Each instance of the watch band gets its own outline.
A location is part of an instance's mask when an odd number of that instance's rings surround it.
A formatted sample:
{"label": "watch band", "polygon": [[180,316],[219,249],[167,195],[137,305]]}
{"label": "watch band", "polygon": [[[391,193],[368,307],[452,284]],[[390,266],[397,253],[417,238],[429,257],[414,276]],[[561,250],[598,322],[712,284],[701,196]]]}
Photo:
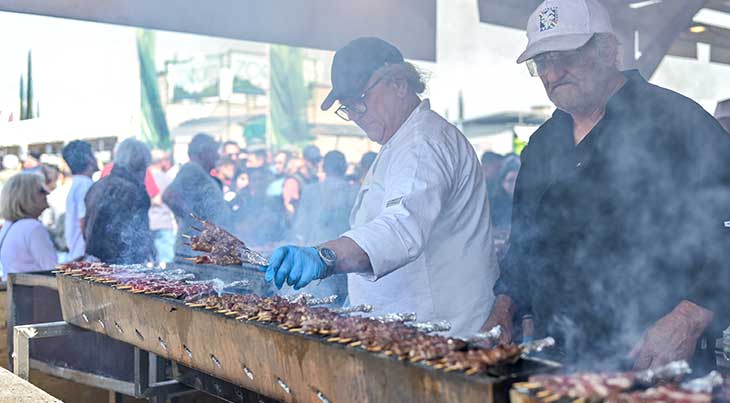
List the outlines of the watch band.
{"label": "watch band", "polygon": [[336,254],[334,260],[327,259],[324,255],[322,250],[325,249],[333,254],[335,252],[330,249],[320,245],[315,247],[318,253],[318,255],[324,264],[325,266],[325,270],[324,277],[328,277],[334,274],[335,269],[336,265]]}

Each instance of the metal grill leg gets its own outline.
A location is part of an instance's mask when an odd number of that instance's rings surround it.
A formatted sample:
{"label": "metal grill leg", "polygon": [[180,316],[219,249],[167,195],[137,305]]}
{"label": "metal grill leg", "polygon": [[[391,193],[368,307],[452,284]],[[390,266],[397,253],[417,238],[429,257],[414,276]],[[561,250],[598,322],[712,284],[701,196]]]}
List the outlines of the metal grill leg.
{"label": "metal grill leg", "polygon": [[13,336],[13,371],[16,375],[25,380],[29,380],[29,335],[24,331],[15,326]]}
{"label": "metal grill leg", "polygon": [[109,403],[122,403],[124,399],[124,395],[113,391],[109,391]]}
{"label": "metal grill leg", "polygon": [[83,331],[75,328],[63,321],[46,323],[16,326],[13,329],[13,372],[22,379],[29,380],[29,374],[30,364],[29,349],[30,339],[41,338],[55,337],[67,335],[74,331]]}

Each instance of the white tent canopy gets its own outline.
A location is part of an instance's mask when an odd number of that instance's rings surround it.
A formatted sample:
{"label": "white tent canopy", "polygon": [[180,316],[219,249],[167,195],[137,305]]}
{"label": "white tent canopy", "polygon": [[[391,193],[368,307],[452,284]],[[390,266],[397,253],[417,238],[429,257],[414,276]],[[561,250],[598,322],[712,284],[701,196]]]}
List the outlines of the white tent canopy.
{"label": "white tent canopy", "polygon": [[407,58],[434,61],[436,52],[436,0],[211,0],[207,1],[191,0],[0,0],[0,10],[4,11],[24,13],[198,34],[244,40],[284,44],[295,46],[333,50],[342,46],[350,40],[360,36],[376,36],[384,38],[400,48]]}
{"label": "white tent canopy", "polygon": [[58,142],[65,142],[75,139],[89,139],[107,137],[115,137],[121,139],[129,137],[136,132],[132,129],[139,126],[125,121],[113,121],[88,118],[81,120],[54,120],[42,117],[28,120],[0,123],[0,146],[18,146],[24,148],[32,144],[40,144]]}

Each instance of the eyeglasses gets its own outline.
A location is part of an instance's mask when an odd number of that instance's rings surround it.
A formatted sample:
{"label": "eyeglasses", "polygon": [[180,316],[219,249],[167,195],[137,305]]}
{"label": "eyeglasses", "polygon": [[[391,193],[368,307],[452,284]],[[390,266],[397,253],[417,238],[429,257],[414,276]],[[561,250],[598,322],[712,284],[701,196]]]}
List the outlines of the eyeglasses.
{"label": "eyeglasses", "polygon": [[365,102],[368,92],[375,88],[376,85],[386,77],[382,76],[375,81],[375,82],[362,92],[360,96],[356,98],[351,102],[343,103],[340,106],[335,112],[337,116],[346,121],[350,121],[355,119],[360,116],[364,115],[367,111],[367,106]]}
{"label": "eyeglasses", "polygon": [[552,68],[558,68],[558,69],[572,66],[577,64],[580,60],[582,52],[582,48],[570,51],[558,51],[543,53],[527,61],[526,65],[531,76],[536,77],[543,76]]}

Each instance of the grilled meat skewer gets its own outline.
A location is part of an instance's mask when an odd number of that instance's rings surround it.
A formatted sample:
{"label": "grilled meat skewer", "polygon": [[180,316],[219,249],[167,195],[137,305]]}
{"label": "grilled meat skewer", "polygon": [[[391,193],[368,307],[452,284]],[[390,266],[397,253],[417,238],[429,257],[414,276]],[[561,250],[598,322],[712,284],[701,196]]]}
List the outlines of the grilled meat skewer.
{"label": "grilled meat skewer", "polygon": [[183,234],[190,241],[188,245],[194,250],[207,253],[207,255],[202,255],[189,259],[197,264],[240,265],[244,263],[262,266],[268,265],[268,260],[261,254],[248,248],[245,243],[234,236],[224,229],[193,214],[190,215],[202,224],[202,229],[190,227],[200,233],[196,235]]}

